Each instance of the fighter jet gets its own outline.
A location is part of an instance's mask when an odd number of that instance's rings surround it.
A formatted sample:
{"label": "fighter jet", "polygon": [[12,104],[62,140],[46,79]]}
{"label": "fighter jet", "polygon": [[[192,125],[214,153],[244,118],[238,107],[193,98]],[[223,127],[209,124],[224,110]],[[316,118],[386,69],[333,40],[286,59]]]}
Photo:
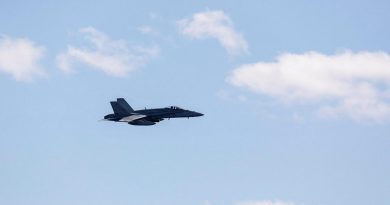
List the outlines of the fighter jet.
{"label": "fighter jet", "polygon": [[131,125],[141,125],[145,126],[149,125],[153,125],[161,121],[165,118],[183,118],[196,117],[203,116],[203,114],[194,111],[186,110],[176,106],[172,106],[164,108],[149,109],[135,110],[122,98],[116,98],[118,100],[110,102],[114,113],[106,115],[103,120],[119,122],[125,122]]}

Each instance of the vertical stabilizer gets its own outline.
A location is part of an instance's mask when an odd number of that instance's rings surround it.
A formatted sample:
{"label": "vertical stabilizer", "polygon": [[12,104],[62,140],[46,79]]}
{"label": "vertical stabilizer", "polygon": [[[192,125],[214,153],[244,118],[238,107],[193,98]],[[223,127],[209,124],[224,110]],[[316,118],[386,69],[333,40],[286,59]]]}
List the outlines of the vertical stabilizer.
{"label": "vertical stabilizer", "polygon": [[130,113],[134,112],[134,111],[130,105],[126,102],[124,98],[117,98],[117,102],[121,108],[122,107],[126,112]]}
{"label": "vertical stabilizer", "polygon": [[129,112],[121,106],[117,103],[119,102],[113,101],[110,102],[110,103],[114,112],[115,115],[122,116],[126,116],[130,114],[130,112]]}

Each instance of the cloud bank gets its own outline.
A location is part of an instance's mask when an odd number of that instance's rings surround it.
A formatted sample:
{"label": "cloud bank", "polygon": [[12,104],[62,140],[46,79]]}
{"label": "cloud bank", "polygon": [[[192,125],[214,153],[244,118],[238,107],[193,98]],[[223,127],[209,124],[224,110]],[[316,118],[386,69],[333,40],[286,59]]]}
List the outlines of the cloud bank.
{"label": "cloud bank", "polygon": [[32,41],[28,39],[24,38],[14,38],[6,36],[0,36],[0,71],[11,75],[18,81],[30,81],[37,77],[42,77],[47,76],[43,68],[40,63],[44,56],[44,47],[37,45]]}
{"label": "cloud bank", "polygon": [[383,52],[360,52],[354,53],[349,51],[333,55],[327,55],[316,52],[309,52],[301,54],[286,53],[278,56],[276,62],[259,62],[252,64],[246,64],[234,69],[226,81],[235,86],[245,88],[251,91],[276,98],[284,102],[304,104],[314,104],[318,105],[318,112],[320,116],[327,117],[336,117],[344,115],[356,120],[382,121],[390,119],[390,54]]}
{"label": "cloud bank", "polygon": [[179,20],[177,23],[180,33],[190,38],[197,39],[216,38],[222,46],[226,49],[229,54],[239,54],[248,51],[248,47],[247,43],[241,34],[235,31],[233,27],[233,24],[229,17],[222,11],[217,10],[215,11],[210,11],[195,13],[191,18]]}
{"label": "cloud bank", "polygon": [[121,77],[126,76],[129,72],[133,71],[147,62],[152,57],[156,56],[159,52],[159,48],[157,47],[130,46],[129,43],[123,40],[113,40],[105,34],[92,27],[87,27],[79,30],[79,32],[90,45],[89,47],[78,47],[69,45],[67,51],[58,55],[57,56],[57,64],[60,69],[66,72],[70,72],[74,71],[75,63],[80,63],[95,69],[100,70],[111,76]]}

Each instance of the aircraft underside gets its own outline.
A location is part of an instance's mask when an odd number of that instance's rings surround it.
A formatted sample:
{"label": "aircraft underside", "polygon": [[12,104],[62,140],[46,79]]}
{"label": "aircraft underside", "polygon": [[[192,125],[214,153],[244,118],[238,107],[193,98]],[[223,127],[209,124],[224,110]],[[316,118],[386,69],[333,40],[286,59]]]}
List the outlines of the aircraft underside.
{"label": "aircraft underside", "polygon": [[156,123],[161,121],[164,119],[138,119],[140,120],[131,121],[133,122],[128,122],[128,124],[135,125],[147,126],[156,124]]}

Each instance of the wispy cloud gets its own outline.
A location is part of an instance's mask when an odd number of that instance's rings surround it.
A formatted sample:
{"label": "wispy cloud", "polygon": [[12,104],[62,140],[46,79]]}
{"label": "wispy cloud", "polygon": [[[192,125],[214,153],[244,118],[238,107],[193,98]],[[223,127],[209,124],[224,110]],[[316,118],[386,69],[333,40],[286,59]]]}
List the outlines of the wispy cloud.
{"label": "wispy cloud", "polygon": [[277,200],[271,201],[273,200],[264,200],[260,201],[250,201],[240,202],[235,205],[296,205],[295,203],[283,201]]}
{"label": "wispy cloud", "polygon": [[44,47],[37,45],[32,41],[26,38],[14,38],[7,36],[0,36],[0,72],[8,73],[14,77],[18,81],[30,81],[37,77],[43,77],[47,75],[40,63],[44,56]]}
{"label": "wispy cloud", "polygon": [[223,47],[227,50],[229,54],[239,54],[248,51],[248,47],[247,43],[244,38],[241,34],[234,30],[232,20],[223,11],[217,10],[212,11],[207,11],[193,14],[192,18],[179,20],[177,23],[179,30],[182,34],[191,38],[197,39],[216,38]]}
{"label": "wispy cloud", "polygon": [[260,94],[271,96],[285,102],[302,104],[309,103],[318,105],[318,113],[324,117],[337,117],[341,115],[345,115],[356,120],[381,121],[390,119],[390,54],[383,52],[360,52],[354,53],[349,51],[333,55],[327,55],[316,52],[309,52],[301,54],[286,53],[279,56],[276,62],[259,62],[252,64],[243,65],[235,69],[227,79],[228,82],[235,86],[245,88]]}
{"label": "wispy cloud", "polygon": [[75,63],[81,63],[87,65],[92,68],[102,71],[112,76],[120,77],[125,76],[129,73],[145,63],[152,57],[158,55],[159,51],[159,47],[152,47],[132,46],[124,40],[113,40],[108,36],[102,32],[92,27],[87,27],[79,30],[79,32],[90,45],[89,47],[76,47],[69,44],[67,51],[58,55],[57,58],[57,64],[59,68],[66,72],[70,72],[74,71]]}
{"label": "wispy cloud", "polygon": [[152,35],[156,35],[160,33],[152,27],[151,26],[143,25],[145,26],[141,26],[137,28],[138,31],[143,34]]}

